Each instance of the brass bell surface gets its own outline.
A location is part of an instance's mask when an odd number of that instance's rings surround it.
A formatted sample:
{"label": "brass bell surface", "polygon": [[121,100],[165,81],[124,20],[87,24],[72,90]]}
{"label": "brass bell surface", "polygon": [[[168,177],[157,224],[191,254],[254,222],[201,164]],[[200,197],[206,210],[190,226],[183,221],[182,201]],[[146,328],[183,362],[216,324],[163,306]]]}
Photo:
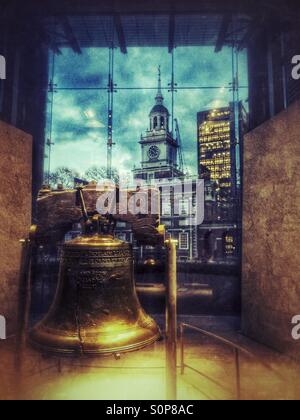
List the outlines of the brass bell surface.
{"label": "brass bell surface", "polygon": [[55,299],[49,313],[30,333],[30,342],[36,348],[46,352],[69,355],[75,354],[98,355],[107,355],[138,350],[152,344],[160,338],[160,331],[155,321],[144,312],[137,297],[133,274],[133,263],[132,246],[109,235],[97,235],[93,236],[83,236],[67,242],[63,246],[58,286]]}

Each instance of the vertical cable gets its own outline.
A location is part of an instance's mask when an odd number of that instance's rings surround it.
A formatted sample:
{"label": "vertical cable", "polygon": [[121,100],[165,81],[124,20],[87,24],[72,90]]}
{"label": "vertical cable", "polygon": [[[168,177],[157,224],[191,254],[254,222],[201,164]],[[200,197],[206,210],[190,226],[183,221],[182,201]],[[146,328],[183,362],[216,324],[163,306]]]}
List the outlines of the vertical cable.
{"label": "vertical cable", "polygon": [[174,49],[173,47],[172,54],[172,59],[171,57],[172,63],[172,68],[171,83],[172,101],[172,137],[174,137],[174,118],[175,100],[175,60],[174,53]]}
{"label": "vertical cable", "polygon": [[113,118],[114,96],[115,91],[114,76],[114,48],[115,50],[114,43],[114,24],[112,30],[112,41],[111,46],[109,49],[109,64],[108,87],[108,130],[107,153],[107,178],[110,179],[112,178],[112,150],[114,145],[113,140]]}
{"label": "vertical cable", "polygon": [[51,164],[51,160],[52,146],[55,144],[52,142],[53,128],[53,118],[54,100],[55,86],[54,82],[55,72],[55,54],[53,51],[52,64],[52,68],[51,77],[49,85],[49,93],[51,93],[51,97],[50,116],[50,121],[49,136],[46,143],[48,147],[48,163],[47,178],[47,182],[49,186],[50,184]]}

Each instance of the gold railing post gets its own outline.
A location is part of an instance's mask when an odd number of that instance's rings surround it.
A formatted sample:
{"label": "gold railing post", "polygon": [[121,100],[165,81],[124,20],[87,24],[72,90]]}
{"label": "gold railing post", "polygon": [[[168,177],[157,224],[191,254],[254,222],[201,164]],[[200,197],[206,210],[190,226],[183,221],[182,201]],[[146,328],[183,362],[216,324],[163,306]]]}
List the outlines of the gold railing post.
{"label": "gold railing post", "polygon": [[241,400],[241,387],[240,368],[240,361],[239,350],[237,347],[235,350],[235,358],[236,376],[236,396],[237,400]]}
{"label": "gold railing post", "polygon": [[178,242],[171,239],[165,242],[167,253],[167,267],[168,271],[166,305],[166,396],[167,400],[177,400],[177,248]]}
{"label": "gold railing post", "polygon": [[34,244],[37,227],[34,225],[30,228],[29,237],[20,241],[22,247],[21,254],[21,261],[19,279],[19,287],[18,306],[17,310],[18,314],[15,346],[16,344],[15,355],[15,368],[17,372],[21,372],[23,367],[24,350],[26,345],[28,329],[29,329],[29,322],[31,299],[31,277],[32,255]]}
{"label": "gold railing post", "polygon": [[185,369],[185,365],[184,348],[184,324],[180,324],[180,359],[181,375],[184,375]]}

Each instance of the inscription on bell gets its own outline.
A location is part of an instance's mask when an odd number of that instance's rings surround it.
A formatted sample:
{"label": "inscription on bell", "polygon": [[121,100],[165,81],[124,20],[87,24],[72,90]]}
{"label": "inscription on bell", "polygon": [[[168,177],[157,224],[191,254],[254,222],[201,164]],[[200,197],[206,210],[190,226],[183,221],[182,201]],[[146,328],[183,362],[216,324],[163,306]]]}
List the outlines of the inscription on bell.
{"label": "inscription on bell", "polygon": [[107,279],[107,272],[101,272],[103,273],[95,272],[90,270],[88,271],[82,271],[75,273],[71,274],[76,281],[77,287],[81,289],[97,289],[105,287],[105,282]]}
{"label": "inscription on bell", "polygon": [[118,281],[122,281],[122,274],[111,273],[108,271],[104,271],[100,272],[97,270],[84,270],[76,271],[70,270],[69,273],[70,278],[75,280],[77,287],[82,290],[87,289],[98,289],[107,287],[112,288],[115,286],[118,287]]}
{"label": "inscription on bell", "polygon": [[131,264],[132,260],[130,251],[126,250],[115,250],[102,252],[100,253],[96,251],[84,251],[80,252],[72,250],[69,250],[65,253],[63,261],[65,264],[72,267],[75,264],[79,266],[86,267],[103,267],[103,265],[111,265],[113,260],[114,266],[126,264]]}

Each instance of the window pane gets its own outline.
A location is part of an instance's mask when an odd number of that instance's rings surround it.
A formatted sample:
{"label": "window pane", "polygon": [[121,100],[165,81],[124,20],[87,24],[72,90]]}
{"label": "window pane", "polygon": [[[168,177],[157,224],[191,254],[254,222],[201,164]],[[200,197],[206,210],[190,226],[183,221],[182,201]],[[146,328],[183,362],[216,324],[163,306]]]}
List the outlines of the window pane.
{"label": "window pane", "polygon": [[[100,91],[60,91],[53,94],[53,100],[52,130],[48,130],[47,141],[51,136],[51,140],[54,144],[51,149],[51,158],[50,167],[51,171],[55,171],[58,167],[67,167],[77,172],[81,175],[89,168],[94,165],[102,166],[106,166],[106,143],[107,135],[106,131],[107,123],[107,93]],[[45,164],[45,171],[48,172],[49,162],[49,148],[46,146],[46,152],[47,158]],[[52,96],[50,92],[49,99],[49,104],[48,108],[51,108]],[[51,118],[48,125],[50,127]]]}
{"label": "window pane", "polygon": [[176,80],[179,86],[208,86],[206,87],[213,86],[220,87],[224,86],[228,87],[232,80],[232,49],[227,47],[223,49],[220,53],[216,54],[213,47],[179,47],[175,49],[176,75]]}
{"label": "window pane", "polygon": [[61,50],[63,54],[55,56],[54,69],[55,73],[54,82],[58,88],[86,88],[101,87],[106,88],[108,83],[108,76],[109,56],[108,49],[100,48],[86,48],[82,49],[82,54],[76,54],[71,48],[65,48]]}
{"label": "window pane", "polygon": [[154,96],[156,91],[158,78],[158,66],[161,66],[162,82],[162,86],[168,89],[168,84],[171,80],[171,56],[168,52],[168,48],[150,47],[144,47],[142,48],[128,48],[128,53],[125,55],[118,50],[115,51],[115,81],[117,84],[118,88],[126,87],[129,88],[135,87],[140,88],[154,88],[153,92]]}

